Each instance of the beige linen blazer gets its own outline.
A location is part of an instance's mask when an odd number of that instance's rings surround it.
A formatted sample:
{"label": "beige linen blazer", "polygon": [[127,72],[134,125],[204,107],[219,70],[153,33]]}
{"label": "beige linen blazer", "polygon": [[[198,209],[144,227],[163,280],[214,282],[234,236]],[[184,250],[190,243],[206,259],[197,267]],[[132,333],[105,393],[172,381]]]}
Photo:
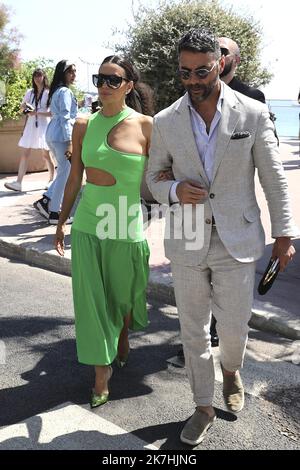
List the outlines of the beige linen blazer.
{"label": "beige linen blazer", "polygon": [[[198,265],[205,260],[210,244],[212,214],[215,219],[218,233],[228,252],[236,259],[242,262],[253,262],[262,256],[265,244],[265,237],[260,218],[260,210],[255,196],[254,177],[257,170],[267,201],[271,220],[273,237],[286,236],[298,236],[299,232],[292,219],[287,184],[280,158],[273,125],[270,119],[267,106],[230,89],[224,84],[224,97],[222,105],[222,113],[217,132],[217,141],[212,181],[208,182],[196,145],[192,128],[187,94],[155,116],[150,151],[150,155],[146,180],[151,192],[156,200],[169,206],[169,193],[173,182],[189,179],[197,180],[210,193],[203,205],[204,211],[202,229],[204,235],[202,247],[196,251],[187,249],[187,241],[183,228],[181,237],[178,236],[178,224],[183,227],[184,218],[179,203],[171,206],[171,225],[177,224],[177,233],[165,239],[165,254],[171,261],[188,266]],[[157,182],[159,171],[172,167],[175,181]]]}

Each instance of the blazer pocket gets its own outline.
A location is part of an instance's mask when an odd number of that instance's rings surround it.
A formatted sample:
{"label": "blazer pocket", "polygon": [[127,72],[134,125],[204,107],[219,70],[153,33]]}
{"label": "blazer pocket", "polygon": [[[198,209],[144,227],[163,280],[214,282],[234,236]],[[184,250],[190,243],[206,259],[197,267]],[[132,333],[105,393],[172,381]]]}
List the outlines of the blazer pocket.
{"label": "blazer pocket", "polygon": [[245,209],[243,213],[244,218],[249,222],[253,222],[260,218],[260,210],[259,208],[255,206],[251,206],[251,207]]}
{"label": "blazer pocket", "polygon": [[245,139],[251,137],[251,135],[249,131],[243,131],[239,132],[232,133],[231,140],[238,140]]}

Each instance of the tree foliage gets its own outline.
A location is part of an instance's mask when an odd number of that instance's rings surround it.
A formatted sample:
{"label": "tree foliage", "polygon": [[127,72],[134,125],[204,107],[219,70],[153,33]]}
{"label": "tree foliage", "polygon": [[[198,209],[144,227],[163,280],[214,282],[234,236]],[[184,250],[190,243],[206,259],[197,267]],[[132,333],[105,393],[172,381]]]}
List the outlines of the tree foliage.
{"label": "tree foliage", "polygon": [[10,19],[10,12],[8,8],[2,3],[0,3],[0,80],[4,82],[10,70],[18,65],[19,57],[19,44],[21,36],[15,28],[8,28],[9,23]]}
{"label": "tree foliage", "polygon": [[183,0],[179,3],[175,0],[167,0],[160,3],[159,7],[155,9],[139,5],[138,14],[134,14],[134,22],[125,33],[126,39],[125,44],[117,44],[116,49],[135,62],[142,74],[143,79],[153,88],[156,98],[157,110],[167,107],[182,94],[182,88],[176,75],[178,61],[177,50],[177,43],[182,34],[191,28],[198,27],[204,27],[212,29],[219,36],[224,36],[232,38],[239,44],[241,52],[241,63],[237,70],[237,77],[249,84],[255,86],[264,85],[270,81],[272,75],[261,66],[259,54],[262,34],[260,25],[251,17],[246,18],[234,12],[232,8],[224,7],[219,0]]}
{"label": "tree foliage", "polygon": [[[46,72],[50,84],[53,76],[55,65],[53,61],[45,58],[40,58],[25,62],[22,65],[19,60],[19,49],[18,47],[21,36],[15,29],[7,29],[10,17],[10,13],[8,8],[4,4],[0,3],[0,114],[0,119],[18,119],[20,116],[20,105],[25,94],[28,89],[32,88],[32,77],[33,71],[37,68],[41,68]],[[76,86],[72,86],[72,90],[78,99],[82,98],[82,92],[77,89]]]}

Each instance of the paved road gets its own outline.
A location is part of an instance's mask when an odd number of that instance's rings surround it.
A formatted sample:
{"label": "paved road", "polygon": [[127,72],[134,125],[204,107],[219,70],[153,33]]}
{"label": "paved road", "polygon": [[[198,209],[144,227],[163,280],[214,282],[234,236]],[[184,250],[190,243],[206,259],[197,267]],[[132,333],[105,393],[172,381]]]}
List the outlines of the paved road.
{"label": "paved road", "polygon": [[[180,443],[178,436],[185,421],[193,412],[191,394],[184,369],[176,367],[170,363],[178,348],[178,319],[174,307],[155,303],[149,298],[149,312],[150,324],[147,331],[132,334],[130,360],[128,366],[122,370],[114,369],[111,385],[111,402],[93,411],[88,406],[89,391],[93,382],[93,369],[77,363],[75,346],[71,291],[71,282],[69,277],[0,258],[0,310],[1,320],[0,367],[1,379],[0,450],[9,449],[117,449],[121,451],[143,449],[186,450],[191,448]],[[224,410],[221,389],[221,375],[218,364],[218,347],[214,351],[217,368],[215,406],[219,418],[204,442],[194,450],[209,449],[299,449],[299,366],[300,358],[297,354],[297,342],[256,330],[251,330],[243,377],[247,391],[245,409],[237,418]]]}

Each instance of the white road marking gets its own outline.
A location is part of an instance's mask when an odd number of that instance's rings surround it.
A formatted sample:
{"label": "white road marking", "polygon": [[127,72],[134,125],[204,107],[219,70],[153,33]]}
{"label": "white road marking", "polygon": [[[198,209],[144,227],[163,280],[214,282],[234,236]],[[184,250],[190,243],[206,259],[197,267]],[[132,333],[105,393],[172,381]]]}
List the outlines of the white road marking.
{"label": "white road marking", "polygon": [[156,451],[157,447],[147,443],[129,432],[110,422],[95,413],[88,410],[83,407],[69,403],[65,403],[64,405],[44,413],[32,417],[23,422],[0,429],[0,449],[4,450],[29,449],[37,450],[41,449],[76,450],[137,450],[152,449]]}

